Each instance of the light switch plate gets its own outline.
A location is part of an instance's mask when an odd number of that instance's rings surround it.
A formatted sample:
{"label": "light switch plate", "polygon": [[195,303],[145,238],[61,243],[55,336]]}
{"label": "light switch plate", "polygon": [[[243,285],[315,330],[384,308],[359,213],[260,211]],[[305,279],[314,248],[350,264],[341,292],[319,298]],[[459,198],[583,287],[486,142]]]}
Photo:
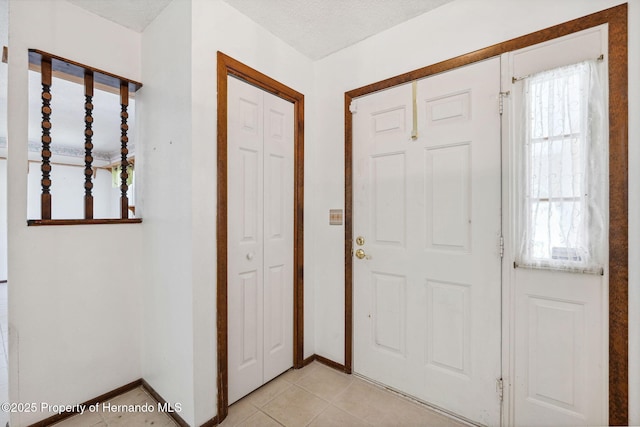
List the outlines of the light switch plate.
{"label": "light switch plate", "polygon": [[329,214],[329,224],[332,225],[342,225],[343,223],[343,210],[341,209],[330,209]]}

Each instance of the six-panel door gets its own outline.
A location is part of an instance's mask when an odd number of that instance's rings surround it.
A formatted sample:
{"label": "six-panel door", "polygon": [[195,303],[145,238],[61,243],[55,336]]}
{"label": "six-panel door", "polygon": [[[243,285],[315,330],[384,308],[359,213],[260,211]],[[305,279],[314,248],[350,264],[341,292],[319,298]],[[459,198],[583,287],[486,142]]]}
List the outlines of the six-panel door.
{"label": "six-panel door", "polygon": [[413,109],[411,84],[393,88],[359,99],[354,117],[354,236],[364,236],[366,243],[362,246],[369,258],[354,259],[354,370],[360,374],[478,423],[496,425],[500,424],[500,402],[495,383],[501,374],[501,263],[499,245],[501,230],[500,117],[498,107],[500,60],[495,58],[424,79],[416,85],[418,139],[412,139]]}
{"label": "six-panel door", "polygon": [[228,335],[229,405],[293,366],[293,104],[230,76],[228,82]]}

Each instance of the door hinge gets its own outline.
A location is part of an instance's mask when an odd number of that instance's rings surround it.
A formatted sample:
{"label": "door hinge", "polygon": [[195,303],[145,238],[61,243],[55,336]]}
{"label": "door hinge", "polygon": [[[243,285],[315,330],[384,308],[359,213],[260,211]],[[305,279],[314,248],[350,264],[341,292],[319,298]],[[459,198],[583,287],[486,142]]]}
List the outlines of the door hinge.
{"label": "door hinge", "polygon": [[496,392],[501,402],[503,401],[504,387],[503,379],[502,378],[498,378],[496,381]]}
{"label": "door hinge", "polygon": [[507,92],[500,92],[499,95],[499,114],[502,115],[504,111],[504,98],[510,95],[510,91],[505,91]]}
{"label": "door hinge", "polygon": [[350,103],[349,107],[349,111],[353,114],[357,113],[357,102],[356,100],[352,100]]}
{"label": "door hinge", "polygon": [[499,250],[500,258],[502,259],[504,256],[504,237],[502,236],[500,236],[499,243]]}

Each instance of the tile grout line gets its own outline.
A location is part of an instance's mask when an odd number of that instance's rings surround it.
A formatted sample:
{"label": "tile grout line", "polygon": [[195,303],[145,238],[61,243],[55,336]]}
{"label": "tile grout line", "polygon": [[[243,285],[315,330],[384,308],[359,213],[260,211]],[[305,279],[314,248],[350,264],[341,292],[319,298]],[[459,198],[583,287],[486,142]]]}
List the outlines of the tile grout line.
{"label": "tile grout line", "polygon": [[[297,385],[297,381],[299,381],[310,373],[303,374],[293,382],[284,377],[288,373],[297,371],[295,369],[291,368],[272,380],[255,390],[253,392],[234,403],[234,404],[248,398],[253,393],[270,384],[279,379],[280,379],[290,385],[285,388],[265,402],[262,406],[258,406],[251,401],[251,399],[245,401],[259,412],[267,416],[282,426],[280,422],[267,413],[263,408],[290,389],[295,386],[306,391],[305,389]],[[256,414],[254,413],[240,420],[231,427],[241,424]],[[304,371],[306,367],[299,370]],[[312,369],[311,371],[316,369]]]}
{"label": "tile grout line", "polygon": [[257,409],[261,410],[278,397],[283,394],[295,385],[285,380],[289,385],[289,386],[285,388],[273,396],[260,407],[254,405]]}
{"label": "tile grout line", "polygon": [[[311,375],[312,371],[304,375],[302,375],[293,385],[304,391],[305,391],[328,404],[325,408],[313,417],[306,425],[307,427],[311,424],[331,407],[335,408],[336,410],[341,411],[355,418],[368,425],[372,425],[362,418],[344,409],[342,409],[334,405],[334,403],[338,398],[341,395],[353,384],[353,376],[344,374],[347,379],[348,377],[348,384],[335,396],[333,400],[327,399],[304,386],[305,385],[298,384],[301,380]],[[324,365],[318,365],[313,371],[324,368]],[[329,367],[327,371],[334,373]],[[338,373],[338,375],[342,377],[342,374]]]}
{"label": "tile grout line", "polygon": [[279,425],[285,427],[284,424],[283,424],[276,419],[272,416],[269,414],[265,412],[260,409],[257,410],[262,413],[266,416],[274,421]]}
{"label": "tile grout line", "polygon": [[309,426],[310,425],[321,415],[325,412],[326,412],[329,407],[332,406],[330,402],[329,401],[329,405],[326,407],[311,419],[305,426]]}

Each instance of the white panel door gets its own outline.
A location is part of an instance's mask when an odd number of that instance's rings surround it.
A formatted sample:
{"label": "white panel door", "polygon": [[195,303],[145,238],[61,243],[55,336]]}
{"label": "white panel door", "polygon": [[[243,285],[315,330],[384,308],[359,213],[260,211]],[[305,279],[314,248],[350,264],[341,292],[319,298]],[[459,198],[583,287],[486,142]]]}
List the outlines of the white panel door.
{"label": "white panel door", "polygon": [[358,373],[477,423],[500,425],[500,399],[496,392],[496,381],[501,375],[501,262],[499,244],[501,230],[500,117],[498,107],[500,60],[495,58],[424,79],[418,83],[417,92],[419,137],[411,140],[412,114],[412,85],[401,86],[358,99],[354,122],[354,237],[363,236],[365,243],[353,249],[363,249],[367,256],[363,259],[354,259],[354,370]]}
{"label": "white panel door", "polygon": [[264,245],[264,367],[263,382],[267,382],[293,366],[293,243],[294,185],[293,104],[273,95],[264,92]]}
{"label": "white panel door", "polygon": [[228,82],[228,341],[229,405],[293,366],[293,110],[292,104],[230,76]]}
{"label": "white panel door", "polygon": [[[513,409],[510,421],[513,425],[559,426],[608,425],[607,368],[607,317],[608,291],[607,266],[604,275],[576,273],[530,268],[509,268],[512,307],[509,313],[513,331],[512,345]],[[513,77],[521,77],[567,65],[594,59],[607,52],[607,26],[601,26],[511,53],[508,58],[511,65],[505,74],[510,85]],[[523,99],[523,79],[510,86],[513,100],[511,114],[515,130],[521,126]],[[514,165],[522,151],[517,134],[510,147]],[[514,188],[510,192],[514,210],[518,198],[523,196]],[[517,249],[518,234],[511,237]],[[606,252],[608,245],[606,241],[602,249]],[[513,257],[508,264],[513,265]]]}
{"label": "white panel door", "polygon": [[602,276],[540,270],[526,270],[519,267],[515,273],[516,298],[515,307],[515,379],[514,392],[515,398],[514,425],[560,426],[607,425],[606,398],[603,370],[603,315]]}

